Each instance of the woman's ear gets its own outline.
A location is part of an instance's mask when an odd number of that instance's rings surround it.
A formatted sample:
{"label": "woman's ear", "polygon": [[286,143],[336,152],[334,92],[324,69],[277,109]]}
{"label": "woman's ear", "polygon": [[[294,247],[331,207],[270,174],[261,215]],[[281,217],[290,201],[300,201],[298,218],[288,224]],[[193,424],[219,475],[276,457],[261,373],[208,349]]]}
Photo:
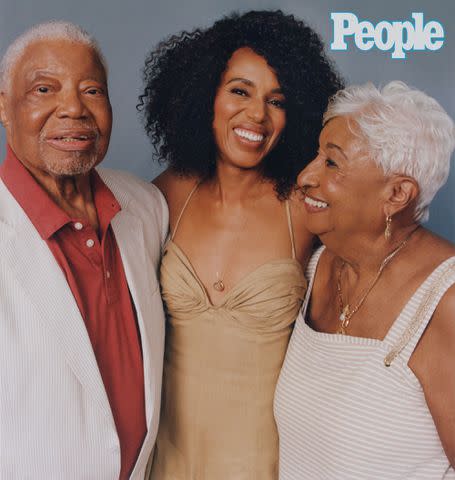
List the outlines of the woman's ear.
{"label": "woman's ear", "polygon": [[402,175],[394,175],[388,180],[386,187],[386,192],[385,215],[388,216],[392,216],[404,210],[411,205],[414,204],[419,194],[419,187],[414,178]]}

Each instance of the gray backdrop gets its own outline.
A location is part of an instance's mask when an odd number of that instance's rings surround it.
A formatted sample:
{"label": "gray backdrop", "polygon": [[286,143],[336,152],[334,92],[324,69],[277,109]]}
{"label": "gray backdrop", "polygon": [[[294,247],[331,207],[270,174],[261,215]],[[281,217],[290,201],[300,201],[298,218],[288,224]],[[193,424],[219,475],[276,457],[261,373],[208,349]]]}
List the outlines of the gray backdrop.
{"label": "gray backdrop", "polygon": [[[346,52],[331,52],[332,57],[349,83],[361,83],[369,80],[382,84],[394,79],[402,80],[434,96],[454,119],[455,105],[453,90],[455,75],[455,45],[454,34],[455,4],[454,0],[347,0],[343,2],[334,0],[141,0],[0,0],[0,56],[17,35],[33,24],[51,19],[63,19],[78,23],[97,37],[110,66],[110,92],[114,113],[114,126],[110,149],[104,165],[130,171],[146,179],[153,179],[163,168],[151,161],[151,147],[143,131],[135,107],[141,88],[141,70],[146,53],[163,37],[181,30],[210,25],[215,19],[234,10],[267,9],[278,8],[304,19],[320,33],[328,46],[332,38],[332,24],[329,14],[334,11],[349,11],[375,24],[382,20],[410,20],[412,12],[424,12],[426,21],[433,19],[439,20],[445,28],[445,44],[440,51],[410,53],[406,60],[392,60],[389,53],[373,50],[361,53],[351,48]],[[428,227],[455,242],[455,172],[452,167],[451,177],[432,204]],[[4,131],[0,129],[0,151],[3,156],[5,145]]]}

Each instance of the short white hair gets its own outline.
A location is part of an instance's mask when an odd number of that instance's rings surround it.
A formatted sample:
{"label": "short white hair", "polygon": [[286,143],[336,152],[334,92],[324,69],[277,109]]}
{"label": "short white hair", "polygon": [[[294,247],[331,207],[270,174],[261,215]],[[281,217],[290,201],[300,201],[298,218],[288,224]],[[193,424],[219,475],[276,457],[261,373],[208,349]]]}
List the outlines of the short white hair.
{"label": "short white hair", "polygon": [[18,37],[8,47],[0,63],[0,90],[6,91],[10,85],[11,75],[12,70],[15,65],[22,56],[27,48],[32,44],[39,41],[61,39],[85,45],[92,49],[98,57],[107,75],[107,63],[96,40],[86,31],[81,27],[75,24],[64,21],[51,21],[39,24],[33,26]]}
{"label": "short white hair", "polygon": [[331,99],[323,118],[324,125],[333,118],[339,116],[350,116],[358,125],[362,139],[366,141],[370,158],[384,171],[385,175],[403,174],[416,180],[420,188],[420,192],[414,214],[417,221],[426,221],[429,217],[429,205],[437,192],[444,184],[448,178],[451,155],[455,147],[455,129],[453,121],[437,101],[426,94],[399,81],[392,81],[380,89],[369,83],[358,86],[354,85],[338,92]]}

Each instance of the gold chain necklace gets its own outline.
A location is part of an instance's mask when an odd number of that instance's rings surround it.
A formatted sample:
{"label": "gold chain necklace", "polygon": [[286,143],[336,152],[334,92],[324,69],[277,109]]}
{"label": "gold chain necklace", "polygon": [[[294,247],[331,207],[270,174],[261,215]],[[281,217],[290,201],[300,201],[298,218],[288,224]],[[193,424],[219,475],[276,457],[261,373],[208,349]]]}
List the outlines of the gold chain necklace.
{"label": "gold chain necklace", "polygon": [[339,317],[340,325],[336,333],[344,335],[346,334],[347,327],[349,326],[352,316],[360,309],[369,294],[378,281],[384,269],[398,253],[398,252],[404,248],[411,236],[417,229],[415,229],[408,235],[406,239],[399,244],[393,251],[384,258],[373,280],[355,306],[352,309],[349,304],[344,305],[342,296],[341,285],[341,275],[346,262],[342,263],[339,270],[337,282],[337,293],[339,301],[340,314]]}
{"label": "gold chain necklace", "polygon": [[[232,267],[231,262],[227,262],[227,265],[222,269],[216,271],[216,279],[212,285],[214,290],[218,292],[222,292],[225,290],[226,286],[225,280],[228,276]],[[233,239],[231,243],[234,247],[235,250],[239,244],[240,239],[250,217],[249,212],[247,211],[244,213],[238,228],[238,233]],[[254,212],[259,201],[261,199],[265,196],[262,192],[254,197],[249,201],[249,210]]]}
{"label": "gold chain necklace", "polygon": [[[224,279],[228,275],[229,271],[229,261],[228,266],[221,270],[221,276],[220,271],[216,271],[216,279],[212,285],[214,289],[218,292],[223,292],[226,287]],[[236,247],[237,247],[243,231],[247,223],[249,215],[245,214],[242,220],[241,224],[238,229],[239,231],[231,243]]]}

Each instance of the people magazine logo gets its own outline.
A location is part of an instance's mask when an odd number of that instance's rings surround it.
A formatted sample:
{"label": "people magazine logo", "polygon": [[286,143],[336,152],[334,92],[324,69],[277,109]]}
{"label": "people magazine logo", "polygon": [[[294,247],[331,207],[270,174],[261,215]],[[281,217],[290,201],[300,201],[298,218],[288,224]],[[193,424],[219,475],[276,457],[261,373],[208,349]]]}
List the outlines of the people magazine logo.
{"label": "people magazine logo", "polygon": [[368,51],[375,48],[385,52],[390,52],[393,59],[406,59],[407,52],[424,51],[436,51],[442,48],[445,38],[444,28],[439,21],[431,20],[425,23],[423,13],[412,13],[411,20],[397,21],[380,21],[375,25],[367,20],[361,20],[352,12],[333,12],[330,17],[333,22],[333,40],[329,47],[334,51],[347,51],[351,45],[362,51]]}

